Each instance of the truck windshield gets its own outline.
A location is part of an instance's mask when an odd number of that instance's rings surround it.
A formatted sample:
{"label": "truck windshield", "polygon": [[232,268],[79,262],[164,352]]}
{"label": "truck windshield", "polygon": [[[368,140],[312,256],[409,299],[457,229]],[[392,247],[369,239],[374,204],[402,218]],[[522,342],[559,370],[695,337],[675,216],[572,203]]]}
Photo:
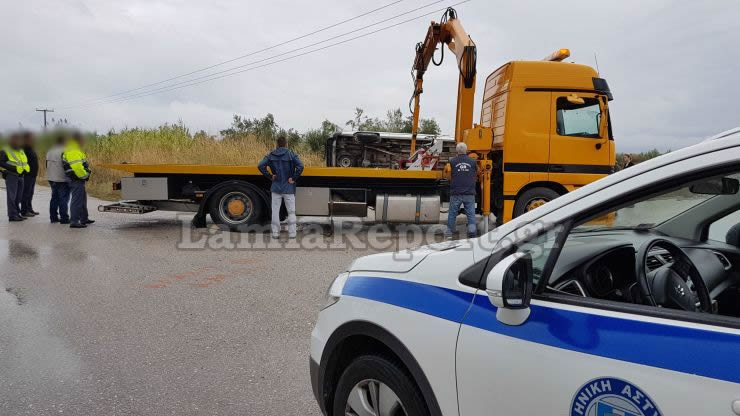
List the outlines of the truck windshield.
{"label": "truck windshield", "polygon": [[597,99],[593,98],[584,98],[584,104],[576,104],[569,102],[566,97],[561,97],[557,99],[557,133],[562,136],[599,137],[600,113],[600,107]]}

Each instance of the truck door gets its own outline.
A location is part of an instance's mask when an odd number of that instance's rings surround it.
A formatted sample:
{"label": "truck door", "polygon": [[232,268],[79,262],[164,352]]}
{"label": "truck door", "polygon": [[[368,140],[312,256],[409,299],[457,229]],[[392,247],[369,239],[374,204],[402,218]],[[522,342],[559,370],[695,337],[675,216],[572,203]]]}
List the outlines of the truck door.
{"label": "truck door", "polygon": [[612,171],[610,150],[607,101],[595,93],[553,92],[551,106],[552,112],[550,134],[549,180],[566,185],[578,187],[599,179]]}

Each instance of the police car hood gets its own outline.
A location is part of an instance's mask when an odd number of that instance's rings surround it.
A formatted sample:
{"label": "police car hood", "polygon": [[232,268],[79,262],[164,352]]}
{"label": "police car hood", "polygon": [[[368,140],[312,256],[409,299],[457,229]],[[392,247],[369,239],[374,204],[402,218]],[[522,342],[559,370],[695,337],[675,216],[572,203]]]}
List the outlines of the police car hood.
{"label": "police car hood", "polygon": [[370,255],[356,259],[350,266],[348,271],[353,272],[380,272],[403,273],[407,272],[415,267],[431,254],[453,249],[463,244],[455,241],[451,241],[424,246],[414,249]]}

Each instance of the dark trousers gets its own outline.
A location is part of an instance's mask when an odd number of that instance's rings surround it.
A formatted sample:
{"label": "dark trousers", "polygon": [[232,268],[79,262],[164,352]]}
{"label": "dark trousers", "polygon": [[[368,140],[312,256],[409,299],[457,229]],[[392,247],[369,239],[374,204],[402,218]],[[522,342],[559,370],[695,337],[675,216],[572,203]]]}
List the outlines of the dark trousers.
{"label": "dark trousers", "polygon": [[24,185],[24,177],[8,173],[5,179],[6,185],[7,209],[9,218],[16,218],[21,216],[20,206],[23,197]]}
{"label": "dark trousers", "polygon": [[32,201],[34,193],[36,181],[36,176],[30,176],[26,175],[28,176],[24,176],[24,188],[21,203],[21,213],[28,213],[33,212]]}
{"label": "dark trousers", "polygon": [[85,188],[86,182],[81,180],[72,180],[69,184],[71,194],[70,213],[70,219],[71,223],[83,223],[88,220],[87,199],[86,189]]}
{"label": "dark trousers", "polygon": [[70,221],[68,208],[70,200],[70,187],[68,182],[57,182],[49,181],[52,191],[50,205],[50,219],[53,221],[63,220],[61,221]]}

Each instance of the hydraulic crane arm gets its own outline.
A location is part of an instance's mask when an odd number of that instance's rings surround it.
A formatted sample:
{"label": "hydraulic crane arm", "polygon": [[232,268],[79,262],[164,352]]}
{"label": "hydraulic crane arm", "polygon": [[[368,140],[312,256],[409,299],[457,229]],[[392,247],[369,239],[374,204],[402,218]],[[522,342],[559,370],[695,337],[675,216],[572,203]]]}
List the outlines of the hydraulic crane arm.
{"label": "hydraulic crane arm", "polygon": [[[415,87],[412,99],[414,103],[412,133],[411,153],[415,152],[416,140],[419,125],[420,97],[423,91],[423,77],[430,64],[441,65],[444,58],[444,45],[446,45],[455,56],[460,73],[459,80],[456,113],[455,140],[459,142],[463,141],[463,132],[472,127],[477,57],[476,45],[464,29],[453,8],[448,8],[443,15],[440,23],[432,22],[429,28],[424,41],[417,44],[416,49],[416,54],[412,71]],[[438,44],[442,44],[441,58],[439,62],[434,61],[434,55]]]}
{"label": "hydraulic crane arm", "polygon": [[[412,98],[414,102],[412,132],[411,154],[415,153],[416,139],[419,125],[420,97],[423,91],[423,77],[430,63],[440,66],[444,58],[444,45],[446,45],[455,56],[459,71],[458,90],[456,108],[455,141],[458,143],[466,141],[465,133],[473,130],[473,121],[477,57],[477,51],[476,46],[461,24],[454,9],[449,7],[443,15],[439,23],[432,22],[429,28],[425,40],[416,45],[416,54],[412,71],[415,86]],[[488,134],[483,134],[485,129],[478,127],[478,144],[471,149],[476,152],[478,158],[481,209],[484,219],[484,231],[488,231],[488,218],[491,211],[491,194],[492,162],[488,157],[492,140],[492,131],[487,128]],[[436,62],[433,57],[438,44],[442,44],[440,61]],[[481,147],[480,141],[485,142]]]}

